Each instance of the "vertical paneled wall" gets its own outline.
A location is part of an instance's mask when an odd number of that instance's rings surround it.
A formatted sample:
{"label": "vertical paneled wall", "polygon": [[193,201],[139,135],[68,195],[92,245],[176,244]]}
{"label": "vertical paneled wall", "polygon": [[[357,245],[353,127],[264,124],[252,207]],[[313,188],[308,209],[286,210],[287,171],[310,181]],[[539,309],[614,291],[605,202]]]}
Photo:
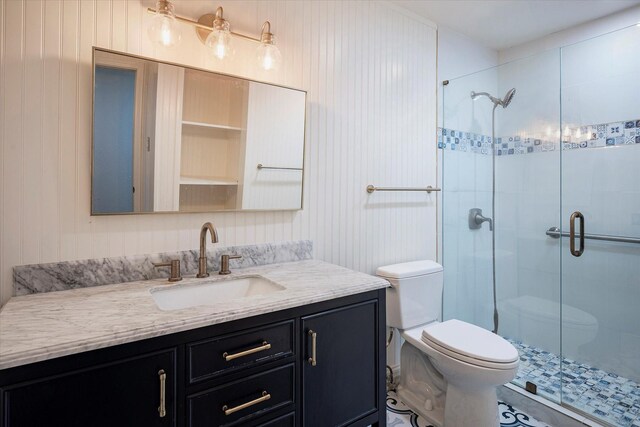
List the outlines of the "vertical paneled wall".
{"label": "vertical paneled wall", "polygon": [[[0,2],[0,233],[0,302],[6,302],[12,294],[11,269],[15,265],[187,249],[197,247],[199,226],[210,219],[218,228],[222,245],[302,239],[313,239],[317,258],[369,273],[382,264],[436,257],[436,195],[409,193],[365,193],[366,184],[413,186],[436,185],[435,82],[436,31],[434,25],[383,2],[280,1],[220,2],[235,31],[257,35],[263,21],[269,19],[284,57],[282,68],[274,76],[259,71],[254,62],[254,44],[237,40],[234,59],[223,64],[213,62],[189,25],[182,25],[183,45],[171,52],[152,46],[145,33],[150,18],[145,8],[154,5],[144,0],[64,1],[8,0]],[[92,45],[298,87],[308,91],[305,164],[304,210],[292,212],[155,215],[90,217],[90,170],[92,95]],[[176,1],[177,12],[195,18],[214,9],[211,1]]]}

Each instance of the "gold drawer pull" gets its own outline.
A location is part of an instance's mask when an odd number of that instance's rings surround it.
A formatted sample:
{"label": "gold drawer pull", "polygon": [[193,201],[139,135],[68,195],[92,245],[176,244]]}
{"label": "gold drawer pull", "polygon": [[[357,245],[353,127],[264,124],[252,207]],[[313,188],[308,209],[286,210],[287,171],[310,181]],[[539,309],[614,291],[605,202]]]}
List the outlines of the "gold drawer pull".
{"label": "gold drawer pull", "polygon": [[259,352],[271,349],[271,345],[267,341],[263,341],[261,345],[257,347],[240,352],[232,354],[225,352],[223,354],[225,361],[229,361],[245,356]]}
{"label": "gold drawer pull", "polygon": [[308,358],[308,363],[312,366],[316,366],[317,364],[317,334],[314,330],[310,330],[309,329],[308,334],[311,338],[312,342],[311,347],[311,356],[312,357]]}
{"label": "gold drawer pull", "polygon": [[158,408],[159,416],[162,418],[166,416],[166,375],[165,371],[161,369],[158,373],[160,384],[160,404]]}
{"label": "gold drawer pull", "polygon": [[265,401],[270,400],[271,396],[267,391],[263,391],[262,396],[258,398],[237,406],[230,408],[225,404],[222,408],[226,416],[230,415],[236,412],[247,408]]}

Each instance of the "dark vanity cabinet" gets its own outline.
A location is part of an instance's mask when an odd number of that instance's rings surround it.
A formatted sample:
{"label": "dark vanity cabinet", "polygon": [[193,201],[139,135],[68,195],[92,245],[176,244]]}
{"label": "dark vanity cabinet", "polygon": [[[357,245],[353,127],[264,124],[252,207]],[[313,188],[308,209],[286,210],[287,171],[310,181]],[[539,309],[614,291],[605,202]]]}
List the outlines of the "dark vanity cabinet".
{"label": "dark vanity cabinet", "polygon": [[0,371],[0,427],[63,426],[186,426],[193,427],[208,426],[286,427],[293,426],[386,426],[385,393],[385,294],[383,289],[216,325],[59,358]]}
{"label": "dark vanity cabinet", "polygon": [[377,331],[370,326],[376,323],[378,303],[373,300],[357,304],[325,311],[302,318],[302,329],[306,342],[306,359],[302,365],[303,410],[304,426],[317,427],[345,425],[376,412],[378,408],[377,380],[378,368],[378,357],[369,357],[377,354],[378,338]]}
{"label": "dark vanity cabinet", "polygon": [[[164,351],[104,364],[86,369],[75,370],[59,375],[55,375],[3,388],[4,423],[8,426],[142,426],[174,426],[176,417],[175,405],[176,367],[176,350],[172,349]],[[161,387],[164,393],[163,403],[160,394]]]}

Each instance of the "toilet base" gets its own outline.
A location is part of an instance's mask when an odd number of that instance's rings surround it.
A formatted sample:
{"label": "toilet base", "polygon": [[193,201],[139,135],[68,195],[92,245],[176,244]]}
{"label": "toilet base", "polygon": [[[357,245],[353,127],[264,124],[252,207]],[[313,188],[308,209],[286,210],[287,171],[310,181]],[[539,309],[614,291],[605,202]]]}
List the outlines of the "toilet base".
{"label": "toilet base", "polygon": [[453,384],[449,383],[447,388],[444,419],[446,420],[443,427],[471,426],[478,427],[498,427],[500,426],[496,388],[476,389],[461,388]]}
{"label": "toilet base", "polygon": [[487,390],[464,390],[449,383],[446,395],[445,408],[434,408],[430,410],[426,410],[424,399],[407,388],[398,387],[397,394],[400,400],[414,412],[426,420],[435,427],[464,427],[468,426],[479,427],[500,427],[497,396],[494,388]]}
{"label": "toilet base", "polygon": [[423,398],[414,393],[410,390],[399,386],[396,393],[401,402],[402,402],[414,412],[426,420],[435,427],[444,427],[444,408],[434,408],[429,411],[425,408],[425,402]]}

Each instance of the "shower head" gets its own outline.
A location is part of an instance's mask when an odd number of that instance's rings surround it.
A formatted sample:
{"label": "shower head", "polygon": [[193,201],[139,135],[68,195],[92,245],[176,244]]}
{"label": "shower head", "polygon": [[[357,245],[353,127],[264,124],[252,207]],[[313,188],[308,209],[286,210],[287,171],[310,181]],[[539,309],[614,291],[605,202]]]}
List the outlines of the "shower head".
{"label": "shower head", "polygon": [[490,99],[494,103],[494,107],[500,105],[505,108],[510,104],[515,94],[516,90],[515,88],[511,88],[506,94],[503,99],[498,99],[486,92],[478,92],[472,91],[470,95],[473,101],[474,100],[481,96],[484,96]]}
{"label": "shower head", "polygon": [[516,90],[517,89],[513,88],[508,91],[503,99],[501,105],[502,103],[503,108],[506,108],[511,102],[516,92]]}

